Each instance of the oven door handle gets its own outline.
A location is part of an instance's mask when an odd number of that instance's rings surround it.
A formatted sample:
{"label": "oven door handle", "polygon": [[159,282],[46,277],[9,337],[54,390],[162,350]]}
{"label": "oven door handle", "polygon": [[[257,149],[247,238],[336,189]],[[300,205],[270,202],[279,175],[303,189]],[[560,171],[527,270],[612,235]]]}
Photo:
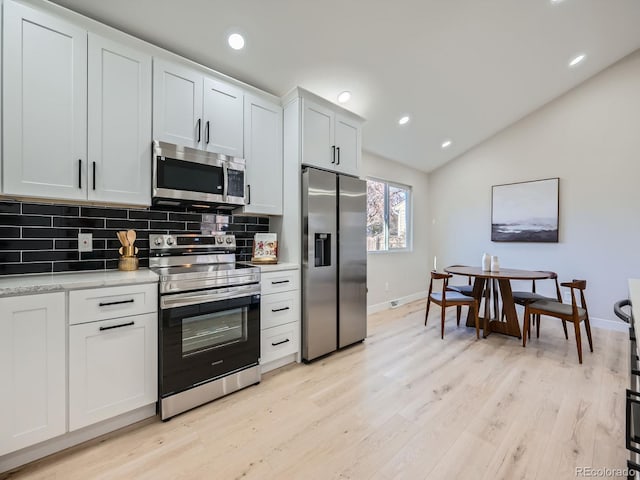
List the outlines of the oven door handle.
{"label": "oven door handle", "polygon": [[237,286],[206,291],[167,295],[161,296],[161,309],[177,308],[178,307],[238,298],[255,295],[260,293],[260,288],[258,284]]}

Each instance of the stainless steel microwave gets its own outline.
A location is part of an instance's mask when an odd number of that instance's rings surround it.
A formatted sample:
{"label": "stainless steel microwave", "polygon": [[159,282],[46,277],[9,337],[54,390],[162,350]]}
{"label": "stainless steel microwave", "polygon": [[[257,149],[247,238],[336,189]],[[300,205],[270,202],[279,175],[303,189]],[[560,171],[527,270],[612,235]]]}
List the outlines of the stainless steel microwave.
{"label": "stainless steel microwave", "polygon": [[232,209],[245,204],[245,161],[242,159],[175,145],[159,141],[154,141],[152,171],[152,202],[154,206],[166,207],[221,208]]}

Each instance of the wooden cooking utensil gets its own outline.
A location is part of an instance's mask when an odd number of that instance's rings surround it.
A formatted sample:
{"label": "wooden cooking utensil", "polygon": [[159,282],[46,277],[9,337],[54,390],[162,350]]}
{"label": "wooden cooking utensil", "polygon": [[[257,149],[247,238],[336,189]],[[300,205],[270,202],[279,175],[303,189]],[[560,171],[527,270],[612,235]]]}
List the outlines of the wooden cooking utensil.
{"label": "wooden cooking utensil", "polygon": [[117,236],[122,245],[123,246],[127,246],[128,242],[127,241],[126,236],[124,231],[118,231],[117,234]]}
{"label": "wooden cooking utensil", "polygon": [[128,230],[127,233],[127,240],[129,241],[129,245],[132,246],[136,240],[136,232],[133,230]]}

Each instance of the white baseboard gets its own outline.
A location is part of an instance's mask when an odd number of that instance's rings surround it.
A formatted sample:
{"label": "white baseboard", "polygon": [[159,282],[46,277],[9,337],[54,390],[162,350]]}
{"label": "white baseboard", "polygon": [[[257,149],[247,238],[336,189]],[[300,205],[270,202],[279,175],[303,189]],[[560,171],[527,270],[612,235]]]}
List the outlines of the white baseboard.
{"label": "white baseboard", "polygon": [[596,328],[607,330],[624,332],[628,332],[630,325],[620,320],[612,320],[608,319],[596,318],[590,317],[590,325]]}
{"label": "white baseboard", "polygon": [[[426,292],[423,291],[395,299],[390,300],[380,303],[367,306],[367,314],[371,314],[375,313],[389,309],[408,303],[425,298],[426,298]],[[396,304],[392,306],[392,302]]]}

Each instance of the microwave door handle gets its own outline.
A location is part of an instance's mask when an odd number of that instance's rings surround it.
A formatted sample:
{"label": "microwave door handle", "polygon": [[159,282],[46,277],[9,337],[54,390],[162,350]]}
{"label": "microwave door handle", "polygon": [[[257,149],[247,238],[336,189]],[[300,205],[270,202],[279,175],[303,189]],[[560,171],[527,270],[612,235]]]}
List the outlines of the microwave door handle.
{"label": "microwave door handle", "polygon": [[226,162],[222,164],[223,170],[223,201],[227,202],[228,186],[228,166]]}

